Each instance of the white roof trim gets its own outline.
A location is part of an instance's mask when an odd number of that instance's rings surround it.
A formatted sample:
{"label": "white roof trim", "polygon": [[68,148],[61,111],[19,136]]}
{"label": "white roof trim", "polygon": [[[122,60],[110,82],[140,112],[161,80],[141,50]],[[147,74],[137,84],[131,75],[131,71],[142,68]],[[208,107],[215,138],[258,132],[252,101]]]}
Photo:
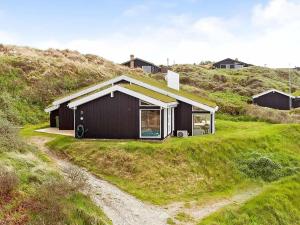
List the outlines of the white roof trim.
{"label": "white roof trim", "polygon": [[289,97],[291,98],[295,98],[295,97],[291,95],[275,89],[272,89],[268,90],[259,94],[255,95],[251,98],[254,98],[252,99],[257,98],[272,92],[276,92]]}
{"label": "white roof trim", "polygon": [[51,106],[45,109],[45,112],[49,113],[50,112],[55,110],[59,108],[59,105],[53,105],[55,106]]}
{"label": "white roof trim", "polygon": [[114,85],[114,86],[98,92],[94,94],[84,97],[68,104],[69,109],[70,108],[73,108],[83,104],[101,97],[106,95],[110,93],[115,91],[119,91],[126,94],[137,98],[155,105],[165,108],[173,107],[177,105],[178,103],[176,102],[166,103],[150,97],[137,92],[131,90],[120,86],[118,85]]}
{"label": "white roof trim", "polygon": [[197,107],[201,108],[210,112],[214,112],[218,110],[218,107],[213,108],[204,104],[199,103],[187,98],[162,89],[156,87],[145,83],[132,78],[125,75],[122,75],[123,79],[135,84],[146,88],[157,92],[168,96],[176,99],[183,102],[187,103],[196,107]]}
{"label": "white roof trim", "polygon": [[124,80],[129,82],[157,92],[168,96],[174,98],[178,100],[203,109],[210,112],[214,112],[218,110],[218,107],[211,107],[204,104],[202,104],[187,98],[167,91],[156,87],[151,85],[135,79],[127,76],[126,75],[122,75],[120,76],[115,78],[99,84],[83,90],[66,97],[65,97],[53,102],[53,105],[58,105],[76,98],[94,91],[108,85]]}
{"label": "white roof trim", "polygon": [[122,80],[121,76],[114,78],[105,82],[98,84],[82,90],[70,95],[63,98],[57,100],[53,102],[53,105],[58,105],[71,100],[79,97],[83,95],[87,94],[103,87]]}

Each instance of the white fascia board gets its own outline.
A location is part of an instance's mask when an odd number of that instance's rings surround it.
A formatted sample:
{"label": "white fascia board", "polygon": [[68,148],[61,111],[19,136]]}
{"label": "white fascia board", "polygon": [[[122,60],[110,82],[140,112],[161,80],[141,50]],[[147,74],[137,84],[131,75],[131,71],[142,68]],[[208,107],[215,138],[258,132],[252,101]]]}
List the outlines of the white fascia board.
{"label": "white fascia board", "polygon": [[114,85],[114,86],[91,95],[78,100],[70,103],[68,105],[69,108],[73,108],[93,100],[99,98],[112,92],[119,91],[126,94],[137,98],[150,103],[164,108],[167,108],[178,105],[177,104],[177,102],[167,103],[165,103],[156,99],[152,98],[142,94],[136,92],[125,88],[118,85]]}
{"label": "white fascia board", "polygon": [[44,110],[44,111],[48,113],[55,110],[59,108],[59,105],[56,105],[49,107]]}
{"label": "white fascia board", "polygon": [[176,99],[180,101],[185,102],[194,106],[197,107],[201,108],[210,112],[214,112],[218,110],[218,107],[213,108],[208,106],[204,104],[199,103],[189,99],[161,89],[148,84],[132,78],[125,75],[120,76],[107,81],[91,87],[78,92],[66,97],[53,102],[53,105],[58,105],[76,98],[94,91],[105,86],[124,80],[129,82],[146,88],[157,92],[168,96]]}
{"label": "white fascia board", "polygon": [[53,105],[58,105],[74,99],[86,94],[87,94],[103,87],[114,83],[123,80],[123,76],[119,76],[119,77],[114,78],[110,80],[106,81],[96,85],[82,90],[70,95],[63,98],[57,100],[53,102]]}
{"label": "white fascia board", "polygon": [[175,94],[164,90],[153,86],[137,80],[130,77],[128,77],[125,75],[123,75],[123,79],[127,81],[135,84],[146,88],[157,92],[168,96],[176,99],[183,102],[187,103],[196,107],[197,107],[201,108],[210,112],[214,112],[218,110],[218,107],[213,108],[208,106],[194,101],[189,99]]}
{"label": "white fascia board", "polygon": [[253,100],[255,98],[257,98],[272,92],[276,92],[283,95],[287,96],[291,98],[295,98],[295,97],[291,95],[275,89],[270,89],[272,90],[268,90],[259,94],[252,96]]}

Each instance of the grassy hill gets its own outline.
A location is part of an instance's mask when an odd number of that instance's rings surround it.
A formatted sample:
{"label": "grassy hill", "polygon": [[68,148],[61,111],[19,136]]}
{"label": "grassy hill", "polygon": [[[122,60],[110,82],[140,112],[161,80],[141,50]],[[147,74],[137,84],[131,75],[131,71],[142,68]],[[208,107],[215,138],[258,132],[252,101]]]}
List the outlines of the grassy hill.
{"label": "grassy hill", "polygon": [[[264,190],[260,195],[242,206],[231,207],[213,215],[201,223],[206,224],[285,224],[300,224],[298,216],[289,216],[290,212],[299,215],[298,191],[300,160],[299,156],[300,124],[273,124],[277,123],[296,122],[299,110],[288,112],[260,108],[247,104],[251,99],[251,95],[270,88],[287,90],[288,70],[282,70],[254,67],[237,70],[210,70],[197,65],[175,65],[172,69],[181,75],[182,88],[203,97],[214,101],[221,107],[217,115],[217,134],[212,136],[196,137],[185,139],[172,138],[162,142],[120,141],[100,141],[78,140],[68,137],[57,137],[48,145],[55,151],[68,157],[76,163],[87,168],[95,174],[106,179],[143,200],[162,205],[178,201],[203,203],[208,199],[214,199],[231,195],[241,190],[258,186]],[[7,207],[0,206],[0,223],[15,219],[15,223],[32,220],[38,223],[49,218],[49,211],[37,212],[35,207],[29,207],[29,211],[24,210],[24,205],[35,203],[49,195],[46,191],[43,196],[37,195],[39,187],[50,190],[58,186],[68,186],[53,168],[47,157],[21,141],[14,127],[24,125],[21,136],[25,139],[37,134],[31,131],[39,126],[28,125],[47,121],[47,115],[42,111],[53,99],[82,87],[122,74],[131,74],[154,77],[158,81],[165,82],[162,74],[148,75],[139,70],[130,70],[94,55],[84,55],[74,51],[66,50],[62,51],[51,49],[44,51],[25,47],[7,46],[0,45],[0,132],[5,135],[0,135],[0,165],[1,169],[0,176],[7,178],[4,174],[8,174],[13,183],[11,191],[5,198],[0,197],[0,203],[5,203]],[[104,216],[102,211],[94,207],[90,200],[77,192],[67,190],[63,193],[49,193],[62,200],[55,207],[68,206],[58,219],[62,219],[67,224],[86,224],[94,218],[109,224],[109,220]],[[292,70],[293,84],[293,91],[300,91],[300,73]],[[278,204],[274,204],[274,198],[278,199]],[[54,181],[49,185],[48,180]]]}
{"label": "grassy hill", "polygon": [[0,219],[0,224],[11,225],[19,225],[23,224],[38,225],[42,224],[46,225],[61,224],[66,224],[71,225],[76,224],[80,225],[89,224],[107,225],[112,223],[104,214],[101,209],[95,206],[89,198],[79,192],[78,179],[73,179],[69,182],[63,178],[51,160],[44,154],[39,151],[35,148],[25,143],[20,137],[17,130],[6,120],[0,117]]}
{"label": "grassy hill", "polygon": [[[43,111],[44,107],[48,105],[54,99],[71,91],[123,74],[133,74],[143,76],[150,76],[143,74],[141,70],[131,70],[125,67],[117,65],[100,57],[88,54],[84,55],[76,51],[64,50],[62,51],[51,49],[44,51],[27,47],[7,46],[0,45],[0,98],[1,108],[0,115],[7,117],[10,121],[21,124],[32,123],[36,123],[45,120],[47,115]],[[183,89],[187,90],[205,98],[215,101],[220,108],[220,112],[236,115],[246,116],[246,119],[257,119],[256,107],[248,106],[247,102],[251,100],[251,96],[264,90],[271,88],[276,88],[284,91],[288,89],[288,70],[279,70],[257,67],[246,68],[238,70],[214,70],[208,69],[195,65],[177,65],[172,67],[173,70],[180,73],[180,80]],[[300,71],[291,71],[293,82],[293,91],[300,90]],[[263,116],[261,119],[266,120],[273,117],[275,122],[282,120],[280,113],[272,111],[265,113],[269,116]],[[165,82],[162,74],[156,74],[151,76],[160,81]],[[284,113],[284,117],[290,117],[289,113]]]}

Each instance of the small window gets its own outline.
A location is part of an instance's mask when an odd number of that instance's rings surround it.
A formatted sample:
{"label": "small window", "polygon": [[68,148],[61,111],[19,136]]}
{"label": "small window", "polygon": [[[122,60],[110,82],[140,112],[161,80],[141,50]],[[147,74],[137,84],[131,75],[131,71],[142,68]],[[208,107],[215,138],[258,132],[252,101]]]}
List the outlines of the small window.
{"label": "small window", "polygon": [[192,106],[192,111],[202,111],[204,110],[200,108],[195,106]]}
{"label": "small window", "polygon": [[220,68],[226,69],[226,65],[222,64],[221,63]]}
{"label": "small window", "polygon": [[140,100],[140,106],[156,106],[152,104],[144,101]]}
{"label": "small window", "polygon": [[211,133],[211,118],[210,114],[202,113],[194,113],[193,116],[193,134],[194,136],[198,135],[202,135]]}

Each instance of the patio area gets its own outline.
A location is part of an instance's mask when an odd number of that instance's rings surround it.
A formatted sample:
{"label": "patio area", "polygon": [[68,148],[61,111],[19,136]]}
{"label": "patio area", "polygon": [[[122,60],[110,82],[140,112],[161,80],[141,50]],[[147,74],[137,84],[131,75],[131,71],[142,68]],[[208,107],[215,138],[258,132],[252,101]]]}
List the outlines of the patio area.
{"label": "patio area", "polygon": [[74,138],[75,134],[74,130],[60,130],[57,128],[45,128],[43,129],[36,130],[36,132],[47,133],[51,134],[55,134],[67,136],[73,136]]}

